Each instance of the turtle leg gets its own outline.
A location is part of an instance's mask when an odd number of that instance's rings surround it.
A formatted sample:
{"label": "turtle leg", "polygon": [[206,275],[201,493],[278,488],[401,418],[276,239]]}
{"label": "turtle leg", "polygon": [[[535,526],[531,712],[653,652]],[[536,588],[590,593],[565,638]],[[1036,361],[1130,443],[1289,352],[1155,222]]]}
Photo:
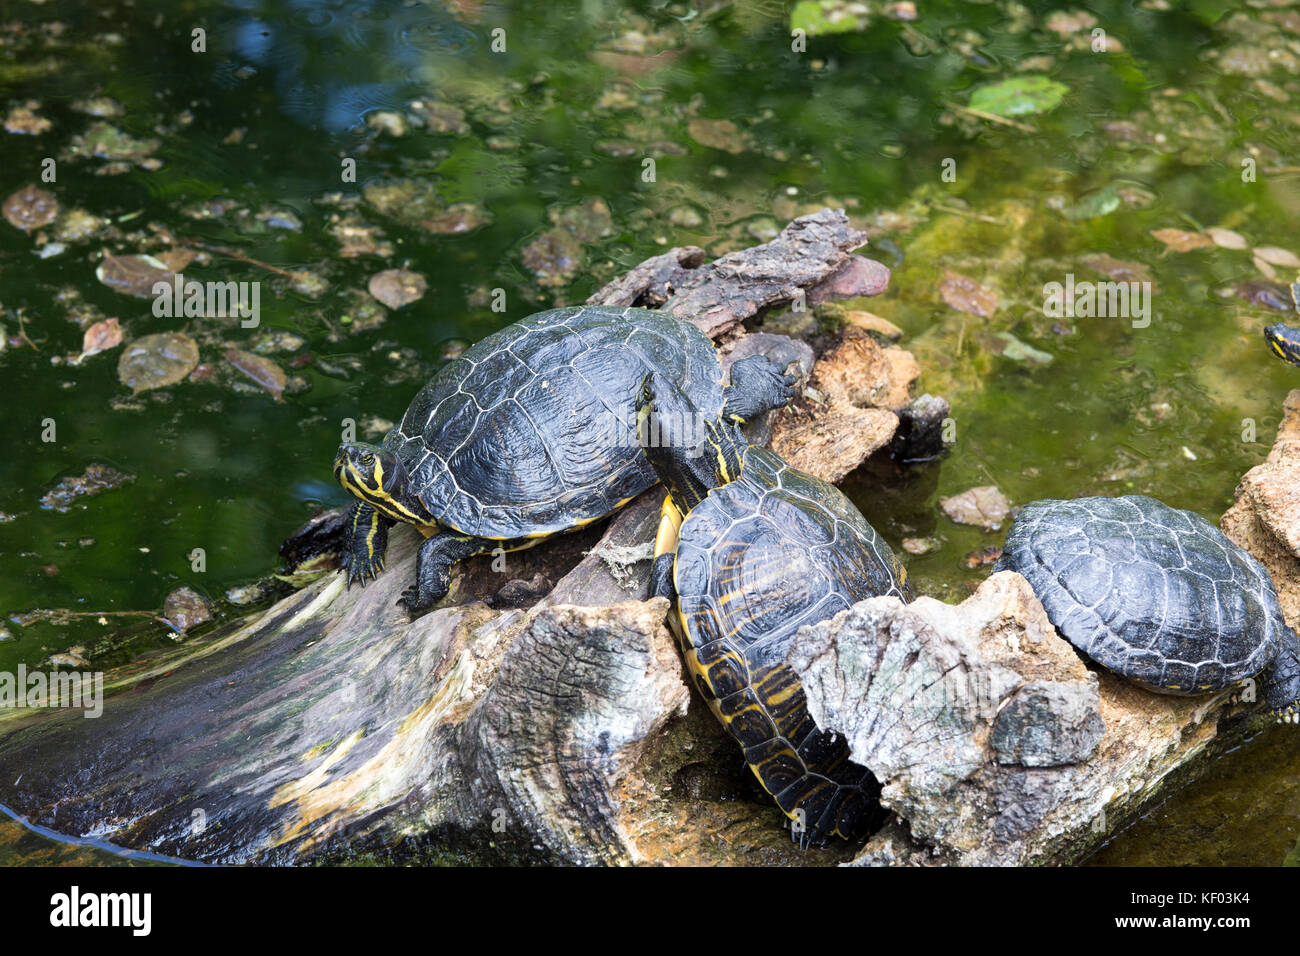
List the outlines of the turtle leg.
{"label": "turtle leg", "polygon": [[676,595],[673,572],[679,533],[683,517],[670,494],[665,499],[661,507],[660,520],[654,547],[655,556],[650,575],[648,591],[648,598],[663,596],[672,601],[676,601]]}
{"label": "turtle leg", "polygon": [[492,549],[501,543],[452,531],[444,531],[431,536],[422,543],[417,556],[416,583],[404,591],[402,596],[396,603],[405,609],[413,620],[446,596],[450,583],[450,568],[456,562]]}
{"label": "turtle leg", "polygon": [[346,517],[344,548],[339,561],[346,575],[348,588],[357,580],[364,584],[366,578],[374,579],[383,568],[387,544],[388,529],[395,522],[367,503],[356,502]]}
{"label": "turtle leg", "polygon": [[797,376],[784,374],[779,366],[764,355],[753,355],[735,362],[731,367],[731,383],[724,391],[724,416],[743,423],[751,421],[770,409],[782,407],[794,396]]}
{"label": "turtle leg", "polygon": [[675,585],[673,579],[674,554],[663,554],[655,559],[651,570],[647,598],[653,598],[659,596],[667,597],[671,602],[676,599]]}

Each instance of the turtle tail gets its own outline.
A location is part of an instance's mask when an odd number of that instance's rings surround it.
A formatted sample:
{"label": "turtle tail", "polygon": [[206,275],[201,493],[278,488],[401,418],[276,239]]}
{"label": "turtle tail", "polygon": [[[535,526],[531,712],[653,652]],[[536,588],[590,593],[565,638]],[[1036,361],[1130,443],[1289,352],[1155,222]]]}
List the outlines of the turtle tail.
{"label": "turtle tail", "polygon": [[1294,632],[1288,629],[1284,632],[1278,653],[1272,664],[1264,690],[1265,700],[1279,721],[1285,723],[1300,724],[1300,640]]}

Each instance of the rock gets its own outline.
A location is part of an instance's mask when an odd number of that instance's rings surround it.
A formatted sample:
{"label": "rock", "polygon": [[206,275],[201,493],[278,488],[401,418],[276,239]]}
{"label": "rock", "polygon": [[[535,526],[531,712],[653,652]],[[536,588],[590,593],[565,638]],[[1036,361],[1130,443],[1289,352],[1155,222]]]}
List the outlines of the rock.
{"label": "rock", "polygon": [[903,330],[885,318],[864,310],[846,310],[843,315],[845,320],[855,327],[864,331],[875,334],[889,341],[895,341],[903,337]]}
{"label": "rock", "polygon": [[1267,532],[1293,556],[1300,558],[1300,390],[1294,390],[1285,398],[1282,421],[1273,447],[1263,463],[1251,469],[1243,476],[1237,490],[1238,504],[1246,506]]}
{"label": "rock", "polygon": [[211,619],[212,611],[209,602],[190,586],[181,586],[168,594],[164,602],[163,617],[174,627],[178,634],[183,635],[195,626]]}
{"label": "rock", "polygon": [[106,465],[90,464],[82,475],[64,478],[39,500],[42,507],[56,512],[65,513],[70,511],[77,498],[93,496],[118,487],[134,480],[134,476]]}
{"label": "rock", "polygon": [[758,354],[764,355],[781,367],[806,379],[811,373],[815,363],[814,352],[806,342],[784,335],[759,332],[747,334],[735,341],[734,345],[722,355],[722,364],[725,372],[729,375],[731,366],[738,360]]}
{"label": "rock", "polygon": [[947,400],[927,393],[915,399],[898,411],[899,425],[896,433],[889,446],[889,454],[893,459],[904,462],[921,462],[936,459],[949,448],[944,439],[944,427],[950,416],[950,407]]}
{"label": "rock", "polygon": [[1152,694],[1107,673],[1093,673],[1055,631],[1027,582],[1012,571],[992,575],[963,603],[954,607],[923,596],[907,606],[893,598],[868,599],[824,622],[799,631],[788,658],[803,682],[810,711],[820,727],[846,735],[854,760],[870,768],[883,785],[882,803],[896,815],[896,821],[873,836],[855,862],[866,865],[1015,865],[1076,861],[1151,803],[1185,766],[1235,744],[1258,723],[1259,711],[1232,704],[1230,693],[1188,699]]}
{"label": "rock", "polygon": [[1028,767],[1048,767],[1083,762],[1093,753],[1104,732],[1104,723],[1099,714],[1095,687],[1079,683],[1065,684],[1035,680],[1022,686],[998,714],[994,722],[990,744],[1000,764],[1018,764]]}
{"label": "rock", "polygon": [[1273,579],[1284,614],[1293,627],[1300,621],[1300,501],[1296,483],[1300,476],[1300,392],[1299,388],[1287,394],[1283,407],[1283,417],[1272,449],[1264,462],[1249,470],[1238,485],[1234,505],[1221,517],[1220,526],[1229,538],[1252,553],[1268,570]]}
{"label": "rock", "polygon": [[1012,511],[1006,498],[995,485],[973,487],[954,496],[941,499],[939,503],[941,509],[948,518],[957,523],[981,527],[987,530],[997,530]]}
{"label": "rock", "polygon": [[779,414],[772,428],[771,447],[793,466],[833,483],[840,481],[876,451],[888,444],[897,431],[898,415],[886,409],[856,407],[840,398],[821,408],[804,403]]}
{"label": "rock", "polygon": [[840,342],[823,354],[814,367],[809,393],[821,397],[816,401],[800,400],[774,418],[771,447],[796,467],[836,483],[895,437],[900,417],[892,410],[907,403],[911,384],[919,374],[919,368],[912,354],[901,349],[881,346],[873,337],[849,328]]}

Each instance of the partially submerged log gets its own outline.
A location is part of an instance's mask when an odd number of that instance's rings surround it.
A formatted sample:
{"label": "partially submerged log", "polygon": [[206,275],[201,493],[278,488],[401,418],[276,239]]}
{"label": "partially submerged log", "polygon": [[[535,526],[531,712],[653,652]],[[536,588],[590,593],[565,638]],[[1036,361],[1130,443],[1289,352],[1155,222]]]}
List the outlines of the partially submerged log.
{"label": "partially submerged log", "polygon": [[[401,525],[391,535],[387,570],[367,587],[347,589],[332,572],[273,605],[108,674],[103,716],[86,721],[79,711],[0,711],[0,802],[52,830],[207,863],[285,863],[349,859],[364,853],[397,860],[540,860],[580,863],[756,862],[806,865],[847,859],[851,846],[801,853],[782,830],[783,816],[744,767],[738,749],[698,700],[692,708],[677,649],[664,626],[666,601],[644,601],[661,490],[652,489],[609,521],[507,556],[504,570],[489,555],[458,564],[445,605],[411,623],[394,603],[414,575],[415,532]],[[790,359],[807,372],[811,352],[782,336],[740,337],[742,322],[768,306],[866,287],[879,291],[887,270],[850,254],[863,240],[841,213],[824,212],[793,222],[776,241],[703,265],[703,254],[676,251],[644,265],[594,299],[655,305],[658,291],[680,297],[667,306],[682,315],[707,305],[706,329],[729,332],[732,347]],[[321,562],[338,529],[337,515],[322,515],[289,544],[286,555]]]}

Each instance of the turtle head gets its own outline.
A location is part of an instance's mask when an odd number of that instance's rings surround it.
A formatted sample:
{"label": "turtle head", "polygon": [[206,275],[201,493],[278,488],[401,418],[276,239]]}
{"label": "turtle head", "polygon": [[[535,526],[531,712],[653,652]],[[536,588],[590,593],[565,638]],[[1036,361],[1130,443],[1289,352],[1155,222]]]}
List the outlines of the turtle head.
{"label": "turtle head", "polygon": [[1265,328],[1264,335],[1272,350],[1281,358],[1291,364],[1300,366],[1300,328],[1279,323]]}
{"label": "turtle head", "polygon": [[652,371],[643,378],[637,396],[637,438],[647,458],[683,513],[695,507],[712,489],[738,478],[746,444],[737,426],[719,417],[710,423],[672,381]]}
{"label": "turtle head", "polygon": [[340,485],[356,498],[373,506],[385,515],[399,521],[420,525],[432,525],[434,521],[417,497],[409,490],[409,478],[406,468],[393,453],[375,445],[358,442],[346,442],[340,445],[334,463],[334,474]]}
{"label": "turtle head", "polygon": [[1300,724],[1300,641],[1293,631],[1287,630],[1278,653],[1273,662],[1263,690],[1265,701],[1280,723]]}

